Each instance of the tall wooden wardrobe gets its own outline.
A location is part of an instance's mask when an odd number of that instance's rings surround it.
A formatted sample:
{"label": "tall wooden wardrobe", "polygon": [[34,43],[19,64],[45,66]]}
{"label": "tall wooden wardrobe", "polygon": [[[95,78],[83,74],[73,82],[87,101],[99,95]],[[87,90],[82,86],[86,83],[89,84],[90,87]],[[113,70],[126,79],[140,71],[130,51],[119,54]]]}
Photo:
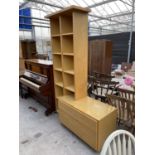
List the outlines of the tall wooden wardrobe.
{"label": "tall wooden wardrobe", "polygon": [[88,60],[89,58],[88,65],[89,75],[92,75],[92,72],[97,72],[105,74],[111,74],[112,57],[112,41],[100,39],[95,39],[97,40],[90,40],[89,43]]}

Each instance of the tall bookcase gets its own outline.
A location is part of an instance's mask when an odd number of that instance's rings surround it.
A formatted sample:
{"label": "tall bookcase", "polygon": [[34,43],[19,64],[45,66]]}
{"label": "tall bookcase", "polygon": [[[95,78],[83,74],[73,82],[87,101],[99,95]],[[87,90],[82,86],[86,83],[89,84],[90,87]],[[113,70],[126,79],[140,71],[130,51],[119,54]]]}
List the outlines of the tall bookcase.
{"label": "tall bookcase", "polygon": [[50,19],[51,29],[52,51],[53,55],[54,75],[55,87],[56,103],[58,102],[58,98],[64,95],[69,95],[73,96],[75,100],[82,98],[87,96],[87,77],[88,49],[88,15],[87,15],[90,10],[87,8],[83,8],[75,6],[71,6],[71,7],[66,8],[54,14],[53,14],[46,16],[46,17]]}

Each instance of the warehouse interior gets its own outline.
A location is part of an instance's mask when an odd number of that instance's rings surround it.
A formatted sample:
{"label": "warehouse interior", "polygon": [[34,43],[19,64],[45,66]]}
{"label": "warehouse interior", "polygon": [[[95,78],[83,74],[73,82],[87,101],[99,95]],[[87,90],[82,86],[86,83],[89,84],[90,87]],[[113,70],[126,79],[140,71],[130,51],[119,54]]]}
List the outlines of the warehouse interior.
{"label": "warehouse interior", "polygon": [[[41,0],[19,0],[19,155],[109,155],[115,155],[116,151],[121,151],[122,154],[135,155],[135,0]],[[111,153],[107,152],[111,150]]]}

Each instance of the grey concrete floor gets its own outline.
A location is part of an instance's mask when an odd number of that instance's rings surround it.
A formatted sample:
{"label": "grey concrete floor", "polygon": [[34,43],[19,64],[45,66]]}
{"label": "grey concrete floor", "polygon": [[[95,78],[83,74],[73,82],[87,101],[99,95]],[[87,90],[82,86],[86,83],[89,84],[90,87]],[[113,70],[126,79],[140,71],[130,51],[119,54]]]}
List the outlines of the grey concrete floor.
{"label": "grey concrete floor", "polygon": [[[19,130],[20,131],[19,135],[19,139],[20,155],[96,155],[100,154],[96,152],[66,128],[62,125],[60,123],[58,119],[58,115],[57,113],[53,113],[53,114],[47,117],[44,114],[45,108],[37,102],[31,98],[25,99],[19,98]],[[35,112],[31,109],[29,109],[29,107],[33,107],[37,109],[39,111]]]}

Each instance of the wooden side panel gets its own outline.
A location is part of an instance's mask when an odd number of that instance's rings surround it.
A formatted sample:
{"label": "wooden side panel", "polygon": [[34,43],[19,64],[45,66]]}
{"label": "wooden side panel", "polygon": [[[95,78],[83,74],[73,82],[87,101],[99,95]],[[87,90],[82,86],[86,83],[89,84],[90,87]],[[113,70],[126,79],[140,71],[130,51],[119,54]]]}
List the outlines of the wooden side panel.
{"label": "wooden side panel", "polygon": [[24,72],[25,68],[25,62],[24,64],[25,60],[26,59],[19,58],[19,74],[22,74]]}
{"label": "wooden side panel", "polygon": [[116,130],[116,122],[117,112],[116,110],[112,112],[101,120],[101,121],[98,122],[98,146],[97,150],[100,151],[107,137],[115,130]]}
{"label": "wooden side panel", "polygon": [[87,70],[88,62],[88,18],[87,14],[82,13],[78,12],[73,12],[73,35],[74,33],[73,40],[74,44],[73,48],[74,52],[74,62],[75,80],[75,99],[80,99],[78,98],[86,97],[87,95],[87,76],[88,68]]}

